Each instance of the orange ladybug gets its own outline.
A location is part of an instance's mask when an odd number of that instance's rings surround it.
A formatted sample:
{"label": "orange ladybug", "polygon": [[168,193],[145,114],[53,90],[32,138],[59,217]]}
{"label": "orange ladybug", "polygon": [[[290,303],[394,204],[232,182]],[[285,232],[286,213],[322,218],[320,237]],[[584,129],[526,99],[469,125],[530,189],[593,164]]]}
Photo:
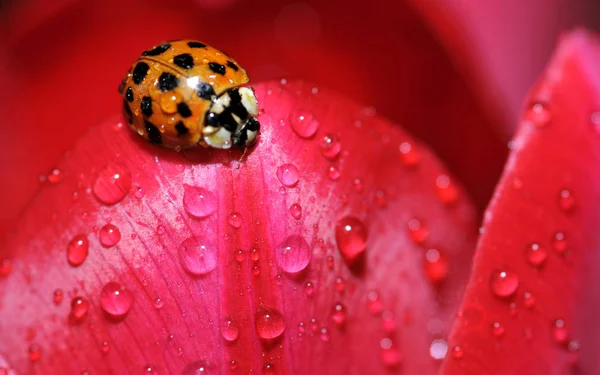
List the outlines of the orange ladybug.
{"label": "orange ladybug", "polygon": [[190,40],[175,40],[156,46],[144,52],[132,66],[119,87],[119,92],[124,97],[123,106],[124,114],[131,128],[151,143],[178,150],[199,146],[227,149],[232,147],[247,148],[255,143],[261,126],[256,118],[258,114],[258,104],[253,88],[242,86],[250,81],[247,73],[236,61],[222,52],[201,42]]}

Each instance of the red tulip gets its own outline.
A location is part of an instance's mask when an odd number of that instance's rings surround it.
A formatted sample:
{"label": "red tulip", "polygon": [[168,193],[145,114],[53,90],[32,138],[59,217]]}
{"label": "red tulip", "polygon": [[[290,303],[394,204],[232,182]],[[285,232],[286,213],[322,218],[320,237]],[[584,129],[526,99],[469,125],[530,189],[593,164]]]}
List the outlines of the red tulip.
{"label": "red tulip", "polygon": [[[552,370],[595,372],[593,329],[585,337],[584,318],[596,310],[592,295],[581,294],[579,285],[592,280],[593,226],[593,184],[584,172],[593,173],[593,126],[597,56],[592,38],[578,32],[566,39],[530,102],[504,174],[489,207],[471,272],[478,220],[501,170],[505,150],[496,132],[511,129],[493,108],[514,105],[520,83],[503,89],[507,96],[497,102],[488,94],[499,72],[466,56],[491,56],[479,41],[471,45],[475,22],[463,13],[464,30],[448,22],[447,13],[421,3],[373,1],[368,8],[324,2],[309,5],[271,0],[260,5],[237,1],[107,1],[96,3],[63,0],[51,3],[34,1],[15,6],[8,14],[10,75],[0,74],[0,80],[13,90],[6,97],[10,132],[3,138],[4,174],[20,182],[3,186],[5,225],[13,227],[0,254],[0,374],[154,374],[247,373],[283,374],[414,373],[470,374],[548,373]],[[161,41],[183,37],[201,39],[230,52],[251,73],[261,108],[262,131],[259,143],[240,161],[240,153],[201,149],[178,153],[149,145],[121,124],[117,84],[137,53]],[[428,143],[445,162],[449,171],[428,148],[394,123],[398,122]],[[15,221],[14,214],[35,188],[39,191]],[[37,188],[31,175],[43,167],[48,171]],[[446,8],[461,14],[450,1]]]}

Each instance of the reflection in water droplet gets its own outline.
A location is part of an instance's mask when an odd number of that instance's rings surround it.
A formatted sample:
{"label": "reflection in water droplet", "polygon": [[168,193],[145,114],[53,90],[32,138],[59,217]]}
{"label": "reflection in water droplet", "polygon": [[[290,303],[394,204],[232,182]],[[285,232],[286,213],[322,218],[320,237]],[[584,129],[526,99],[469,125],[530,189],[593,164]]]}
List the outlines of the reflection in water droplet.
{"label": "reflection in water droplet", "polygon": [[275,370],[275,366],[271,363],[268,362],[263,365],[262,372],[263,375],[272,375],[276,374]]}
{"label": "reflection in water droplet", "polygon": [[336,158],[339,154],[341,150],[341,144],[338,137],[333,134],[326,134],[322,139],[320,143],[320,147],[321,153],[325,158],[332,160]]}
{"label": "reflection in water droplet", "polygon": [[345,216],[337,221],[335,229],[335,235],[337,246],[344,259],[348,263],[352,263],[365,251],[367,242],[367,229],[364,223],[356,217],[350,216]]}
{"label": "reflection in water droplet", "polygon": [[267,308],[265,305],[261,304],[257,309],[255,316],[255,323],[258,336],[263,339],[268,340],[279,337],[285,331],[285,323],[283,315],[277,310],[273,308]]}
{"label": "reflection in water droplet", "polygon": [[492,291],[496,296],[501,297],[509,297],[515,293],[519,285],[519,277],[514,273],[510,271],[504,270],[494,270],[491,275],[490,280],[490,286]]}
{"label": "reflection in water droplet", "polygon": [[217,208],[217,198],[214,193],[203,188],[184,184],[184,192],[183,203],[185,211],[192,216],[199,218],[205,218],[212,214]]}
{"label": "reflection in water droplet", "polygon": [[440,360],[444,359],[446,355],[448,350],[448,346],[446,341],[442,339],[436,339],[434,340],[433,340],[430,346],[429,351],[431,357],[436,360]]}
{"label": "reflection in water droplet", "polygon": [[320,337],[321,341],[326,343],[330,341],[330,337],[328,329],[326,327],[322,327],[320,331]]}
{"label": "reflection in water droplet", "polygon": [[164,301],[159,297],[157,297],[154,301],[154,305],[156,309],[162,309],[164,305]]}
{"label": "reflection in water droplet", "polygon": [[526,257],[528,262],[531,266],[539,268],[543,265],[547,258],[547,251],[537,243],[533,243],[527,247],[526,252]]}
{"label": "reflection in water droplet", "polygon": [[112,224],[106,224],[100,229],[99,234],[99,240],[102,246],[107,248],[114,246],[119,242],[121,238],[121,234],[119,228]]}
{"label": "reflection in water droplet", "polygon": [[116,282],[108,282],[103,288],[101,294],[101,306],[104,311],[111,316],[119,318],[125,316],[131,308],[133,303],[133,294],[128,290],[123,288],[123,286]]}
{"label": "reflection in water droplet", "polygon": [[179,250],[179,256],[182,266],[189,272],[195,275],[202,275],[208,273],[216,268],[217,262],[217,250],[215,246],[206,242],[202,242],[199,237],[190,237],[181,243]]}
{"label": "reflection in water droplet", "polygon": [[297,110],[290,114],[289,119],[289,123],[292,129],[299,137],[304,138],[309,138],[313,136],[316,132],[319,126],[318,121],[314,118],[313,114],[307,111],[303,110]]}
{"label": "reflection in water droplet", "polygon": [[237,212],[231,212],[228,217],[228,222],[232,227],[237,229],[241,227],[243,219],[241,213]]}
{"label": "reflection in water droplet", "polygon": [[284,186],[288,187],[292,187],[296,185],[298,181],[299,177],[299,173],[297,168],[292,164],[284,164],[277,168],[276,174],[278,179]]}
{"label": "reflection in water droplet", "polygon": [[92,190],[97,199],[102,203],[106,205],[113,205],[123,200],[130,190],[131,186],[131,176],[129,172],[121,166],[115,165],[110,165],[100,171],[92,186]]}
{"label": "reflection in water droplet", "polygon": [[223,319],[222,330],[222,334],[225,340],[229,341],[231,342],[236,340],[238,336],[239,332],[239,328],[238,324],[234,319],[234,318],[230,316],[226,316],[224,320]]}
{"label": "reflection in water droplet", "polygon": [[335,280],[335,288],[337,292],[341,294],[342,293],[345,291],[345,282],[343,278],[339,277],[338,276]]}
{"label": "reflection in water droplet", "polygon": [[103,341],[101,345],[101,351],[105,354],[109,352],[110,350],[110,343],[107,341]]}
{"label": "reflection in water droplet", "polygon": [[67,249],[67,259],[70,265],[75,267],[80,265],[84,262],[88,255],[89,245],[88,239],[85,235],[81,234],[75,236],[69,243]]}
{"label": "reflection in water droplet", "polygon": [[311,248],[303,237],[296,235],[291,235],[284,240],[277,248],[276,256],[276,260],[279,266],[285,271],[291,273],[296,273],[305,269],[308,265],[311,259]]}

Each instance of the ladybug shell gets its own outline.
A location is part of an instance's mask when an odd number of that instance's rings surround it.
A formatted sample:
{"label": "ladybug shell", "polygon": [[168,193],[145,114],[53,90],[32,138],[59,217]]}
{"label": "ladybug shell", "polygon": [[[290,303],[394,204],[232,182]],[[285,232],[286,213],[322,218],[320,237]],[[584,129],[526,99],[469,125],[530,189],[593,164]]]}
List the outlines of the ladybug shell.
{"label": "ladybug shell", "polygon": [[249,81],[246,71],[237,64],[232,58],[220,51],[201,42],[190,40],[178,40],[165,43],[144,52],[132,66],[119,87],[119,91],[124,98],[123,109],[125,117],[132,129],[151,143],[174,149],[190,148],[199,145],[206,146],[202,138],[202,132],[205,122],[205,116],[215,98],[229,89],[241,86]]}

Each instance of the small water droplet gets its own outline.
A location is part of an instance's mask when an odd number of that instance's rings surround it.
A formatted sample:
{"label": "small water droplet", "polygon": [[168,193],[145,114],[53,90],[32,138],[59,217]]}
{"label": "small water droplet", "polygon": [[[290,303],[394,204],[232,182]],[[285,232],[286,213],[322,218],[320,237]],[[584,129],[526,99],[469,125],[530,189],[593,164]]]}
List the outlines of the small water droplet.
{"label": "small water droplet", "polygon": [[181,243],[179,250],[180,261],[183,267],[189,272],[195,275],[202,275],[208,273],[216,268],[217,262],[217,250],[215,246],[211,244],[202,242],[199,237],[190,237]]}
{"label": "small water droplet", "polygon": [[494,270],[491,275],[490,280],[490,286],[492,291],[496,296],[501,297],[509,297],[515,293],[519,285],[519,277],[514,273],[510,271],[506,270]]}
{"label": "small water droplet", "polygon": [[335,235],[337,246],[344,259],[348,263],[353,263],[366,249],[368,233],[365,224],[357,218],[352,216],[345,216],[337,221],[335,229]]}
{"label": "small water droplet", "polygon": [[448,205],[452,204],[456,202],[458,197],[458,189],[451,179],[448,175],[443,174],[436,177],[436,189],[437,195],[441,202]]}
{"label": "small water droplet", "polygon": [[339,327],[343,327],[345,325],[346,321],[346,309],[344,305],[340,303],[335,304],[335,305],[331,314],[331,318],[335,325]]}
{"label": "small water droplet", "polygon": [[339,169],[337,167],[333,166],[329,166],[328,169],[328,176],[331,180],[335,181],[339,179],[341,175],[341,173]]}
{"label": "small water droplet", "polygon": [[184,192],[183,203],[185,211],[192,216],[199,218],[205,218],[212,214],[217,208],[217,198],[214,193],[203,188],[184,184]]}
{"label": "small water droplet", "polygon": [[340,294],[345,292],[345,282],[343,278],[339,277],[338,276],[335,280],[335,288],[338,293],[340,293]]}
{"label": "small water droplet", "polygon": [[524,300],[524,303],[525,307],[530,308],[532,308],[535,304],[536,300],[532,293],[530,292],[525,292],[523,296]]}
{"label": "small water droplet", "polygon": [[7,258],[3,258],[0,262],[0,275],[1,277],[5,277],[7,276],[11,273],[12,269],[12,262],[11,260]]}
{"label": "small water droplet", "polygon": [[228,316],[223,320],[222,329],[222,334],[225,340],[232,342],[236,340],[238,336],[239,332],[239,328],[238,324],[234,319],[233,317],[229,316]]}
{"label": "small water droplet", "polygon": [[130,190],[131,186],[131,176],[129,172],[121,166],[115,165],[109,165],[100,171],[92,186],[92,190],[97,199],[102,203],[106,205],[113,205],[123,200]]}
{"label": "small water droplet", "polygon": [[385,338],[380,341],[381,355],[381,359],[384,365],[388,367],[395,367],[399,365],[402,361],[402,357],[399,350],[395,347],[392,340],[388,338]]}
{"label": "small water droplet", "polygon": [[276,374],[275,367],[272,363],[271,363],[268,362],[263,365],[262,372],[265,375],[272,375]]}
{"label": "small water droplet", "polygon": [[105,354],[109,352],[110,350],[110,343],[107,341],[103,341],[101,345],[101,351]]}
{"label": "small water droplet", "polygon": [[134,190],[134,197],[138,199],[142,199],[145,195],[145,190],[144,192],[143,188],[138,186]]}
{"label": "small water droplet", "polygon": [[436,249],[429,249],[425,255],[425,273],[431,282],[437,283],[441,282],[445,280],[448,274],[449,266],[448,261],[445,256]]}
{"label": "small water droplet", "polygon": [[307,281],[304,286],[304,291],[306,295],[307,296],[309,297],[313,295],[314,291],[314,286],[313,282],[309,281]]}
{"label": "small water droplet", "polygon": [[430,346],[429,351],[431,357],[436,360],[440,360],[444,359],[446,355],[448,350],[448,346],[446,341],[443,339],[436,339],[434,340],[433,340]]}
{"label": "small water droplet", "polygon": [[108,248],[114,246],[119,242],[121,238],[121,234],[119,228],[112,224],[106,224],[100,229],[98,234],[100,243],[103,247]]}
{"label": "small water droplet", "polygon": [[101,307],[106,313],[116,318],[120,318],[126,315],[132,307],[133,301],[133,297],[132,293],[117,282],[109,282],[103,286],[101,294]]}
{"label": "small water droplet", "polygon": [[67,247],[67,259],[70,265],[75,267],[80,265],[84,262],[87,257],[89,249],[89,242],[86,236],[82,234],[75,236],[69,243]]}
{"label": "small water droplet", "polygon": [[158,225],[156,231],[156,233],[160,236],[165,234],[166,230],[164,226],[162,225]]}
{"label": "small water droplet", "polygon": [[408,223],[408,228],[410,236],[412,240],[415,244],[423,244],[426,239],[427,239],[428,235],[428,231],[421,221],[417,219],[411,219]]}
{"label": "small water droplet", "polygon": [[464,356],[464,352],[461,346],[459,345],[455,345],[452,349],[452,357],[455,359],[460,359]]}
{"label": "small water droplet", "polygon": [[573,195],[570,190],[566,189],[564,189],[560,191],[559,198],[559,205],[562,210],[566,212],[568,212],[572,211],[575,205],[575,199]]}
{"label": "small water droplet", "polygon": [[554,236],[553,243],[553,247],[556,252],[557,253],[563,255],[567,249],[567,242],[565,234],[562,232],[556,232]]}
{"label": "small water droplet", "polygon": [[250,252],[250,256],[251,260],[257,262],[260,258],[260,253],[258,249],[259,248],[253,248]]}
{"label": "small water droplet", "polygon": [[378,207],[383,208],[387,207],[387,195],[385,191],[383,190],[378,190],[376,191],[375,192],[375,203]]}
{"label": "small water droplet", "polygon": [[364,186],[362,181],[363,180],[357,177],[358,178],[354,178],[352,183],[353,183],[354,190],[358,193],[362,193]]}
{"label": "small water droplet", "polygon": [[237,212],[231,212],[228,217],[228,221],[229,225],[236,229],[238,229],[241,227],[243,219],[241,213]]}
{"label": "small water droplet", "polygon": [[207,375],[213,372],[213,367],[211,363],[205,360],[198,360],[191,362],[187,365],[186,365],[181,375]]}
{"label": "small water droplet", "polygon": [[297,168],[293,164],[284,164],[278,167],[276,173],[278,179],[284,186],[288,187],[292,187],[296,185],[299,179],[299,173]]}
{"label": "small water droplet", "polygon": [[156,309],[162,309],[164,305],[164,301],[159,297],[157,297],[154,301],[154,305]]}
{"label": "small water droplet", "polygon": [[243,249],[239,249],[234,252],[234,257],[238,263],[242,263],[245,259],[246,257],[245,253]]}
{"label": "small water droplet", "polygon": [[552,336],[556,343],[561,344],[565,344],[568,342],[569,338],[569,334],[564,320],[562,319],[558,319],[553,322],[552,329]]}
{"label": "small water droplet", "polygon": [[63,301],[64,297],[64,293],[62,289],[55,289],[53,293],[53,302],[57,305],[58,305]]}
{"label": "small water droplet", "polygon": [[71,310],[69,318],[72,323],[78,323],[82,321],[88,314],[90,305],[87,299],[83,297],[79,296],[72,299],[71,304]]}
{"label": "small water droplet", "polygon": [[492,332],[495,337],[499,337],[498,338],[503,336],[505,332],[505,328],[504,327],[500,322],[496,321],[492,323]]}
{"label": "small water droplet", "polygon": [[61,181],[62,179],[62,175],[60,170],[58,169],[53,169],[47,176],[47,181],[53,184],[55,184]]}
{"label": "small water droplet", "polygon": [[332,160],[336,158],[339,154],[341,150],[341,144],[338,137],[333,134],[326,134],[322,139],[320,143],[320,147],[321,153],[325,158]]}
{"label": "small water droplet", "polygon": [[276,258],[278,265],[285,271],[289,273],[296,273],[305,269],[308,265],[311,259],[311,249],[307,242],[303,237],[296,235],[292,235],[288,237],[277,247]]}
{"label": "small water droplet", "polygon": [[420,155],[415,149],[409,142],[402,142],[399,147],[400,155],[400,159],[403,165],[407,167],[414,167],[418,165],[420,160]]}
{"label": "small water droplet", "polygon": [[282,313],[273,308],[268,308],[264,305],[260,303],[255,315],[255,323],[258,336],[263,339],[268,340],[279,337],[285,331],[285,322]]}
{"label": "small water droplet", "polygon": [[372,315],[377,315],[382,312],[383,308],[383,306],[379,293],[376,291],[370,291],[367,295],[367,307],[369,311]]}
{"label": "small water droplet", "polygon": [[600,133],[600,111],[594,111],[590,116],[590,121],[596,132]]}
{"label": "small water droplet", "polygon": [[526,111],[524,115],[524,120],[532,125],[540,128],[545,127],[549,124],[551,120],[551,116],[550,112],[544,104],[538,102],[531,105]]}
{"label": "small water droplet", "polygon": [[[391,333],[396,331],[397,327],[398,324],[393,312],[389,310],[387,310],[382,312],[382,327],[385,332]],[[410,320],[407,321],[410,323]]]}
{"label": "small water droplet", "polygon": [[32,362],[36,362],[40,361],[42,353],[42,349],[41,348],[37,343],[32,343],[29,347],[28,352],[30,361]]}
{"label": "small water droplet", "polygon": [[290,213],[294,219],[299,220],[301,219],[302,215],[302,208],[299,204],[295,203],[290,206]]}
{"label": "small water droplet", "polygon": [[319,124],[312,113],[304,110],[295,110],[289,117],[289,123],[292,129],[299,137],[304,138],[309,138],[313,136],[316,132],[319,126]]}
{"label": "small water droplet", "polygon": [[320,331],[320,339],[321,341],[326,343],[330,341],[330,337],[328,329],[326,327],[322,327]]}
{"label": "small water droplet", "polygon": [[526,252],[526,257],[529,264],[534,267],[538,268],[543,265],[547,258],[547,251],[537,243],[533,243],[527,247]]}

